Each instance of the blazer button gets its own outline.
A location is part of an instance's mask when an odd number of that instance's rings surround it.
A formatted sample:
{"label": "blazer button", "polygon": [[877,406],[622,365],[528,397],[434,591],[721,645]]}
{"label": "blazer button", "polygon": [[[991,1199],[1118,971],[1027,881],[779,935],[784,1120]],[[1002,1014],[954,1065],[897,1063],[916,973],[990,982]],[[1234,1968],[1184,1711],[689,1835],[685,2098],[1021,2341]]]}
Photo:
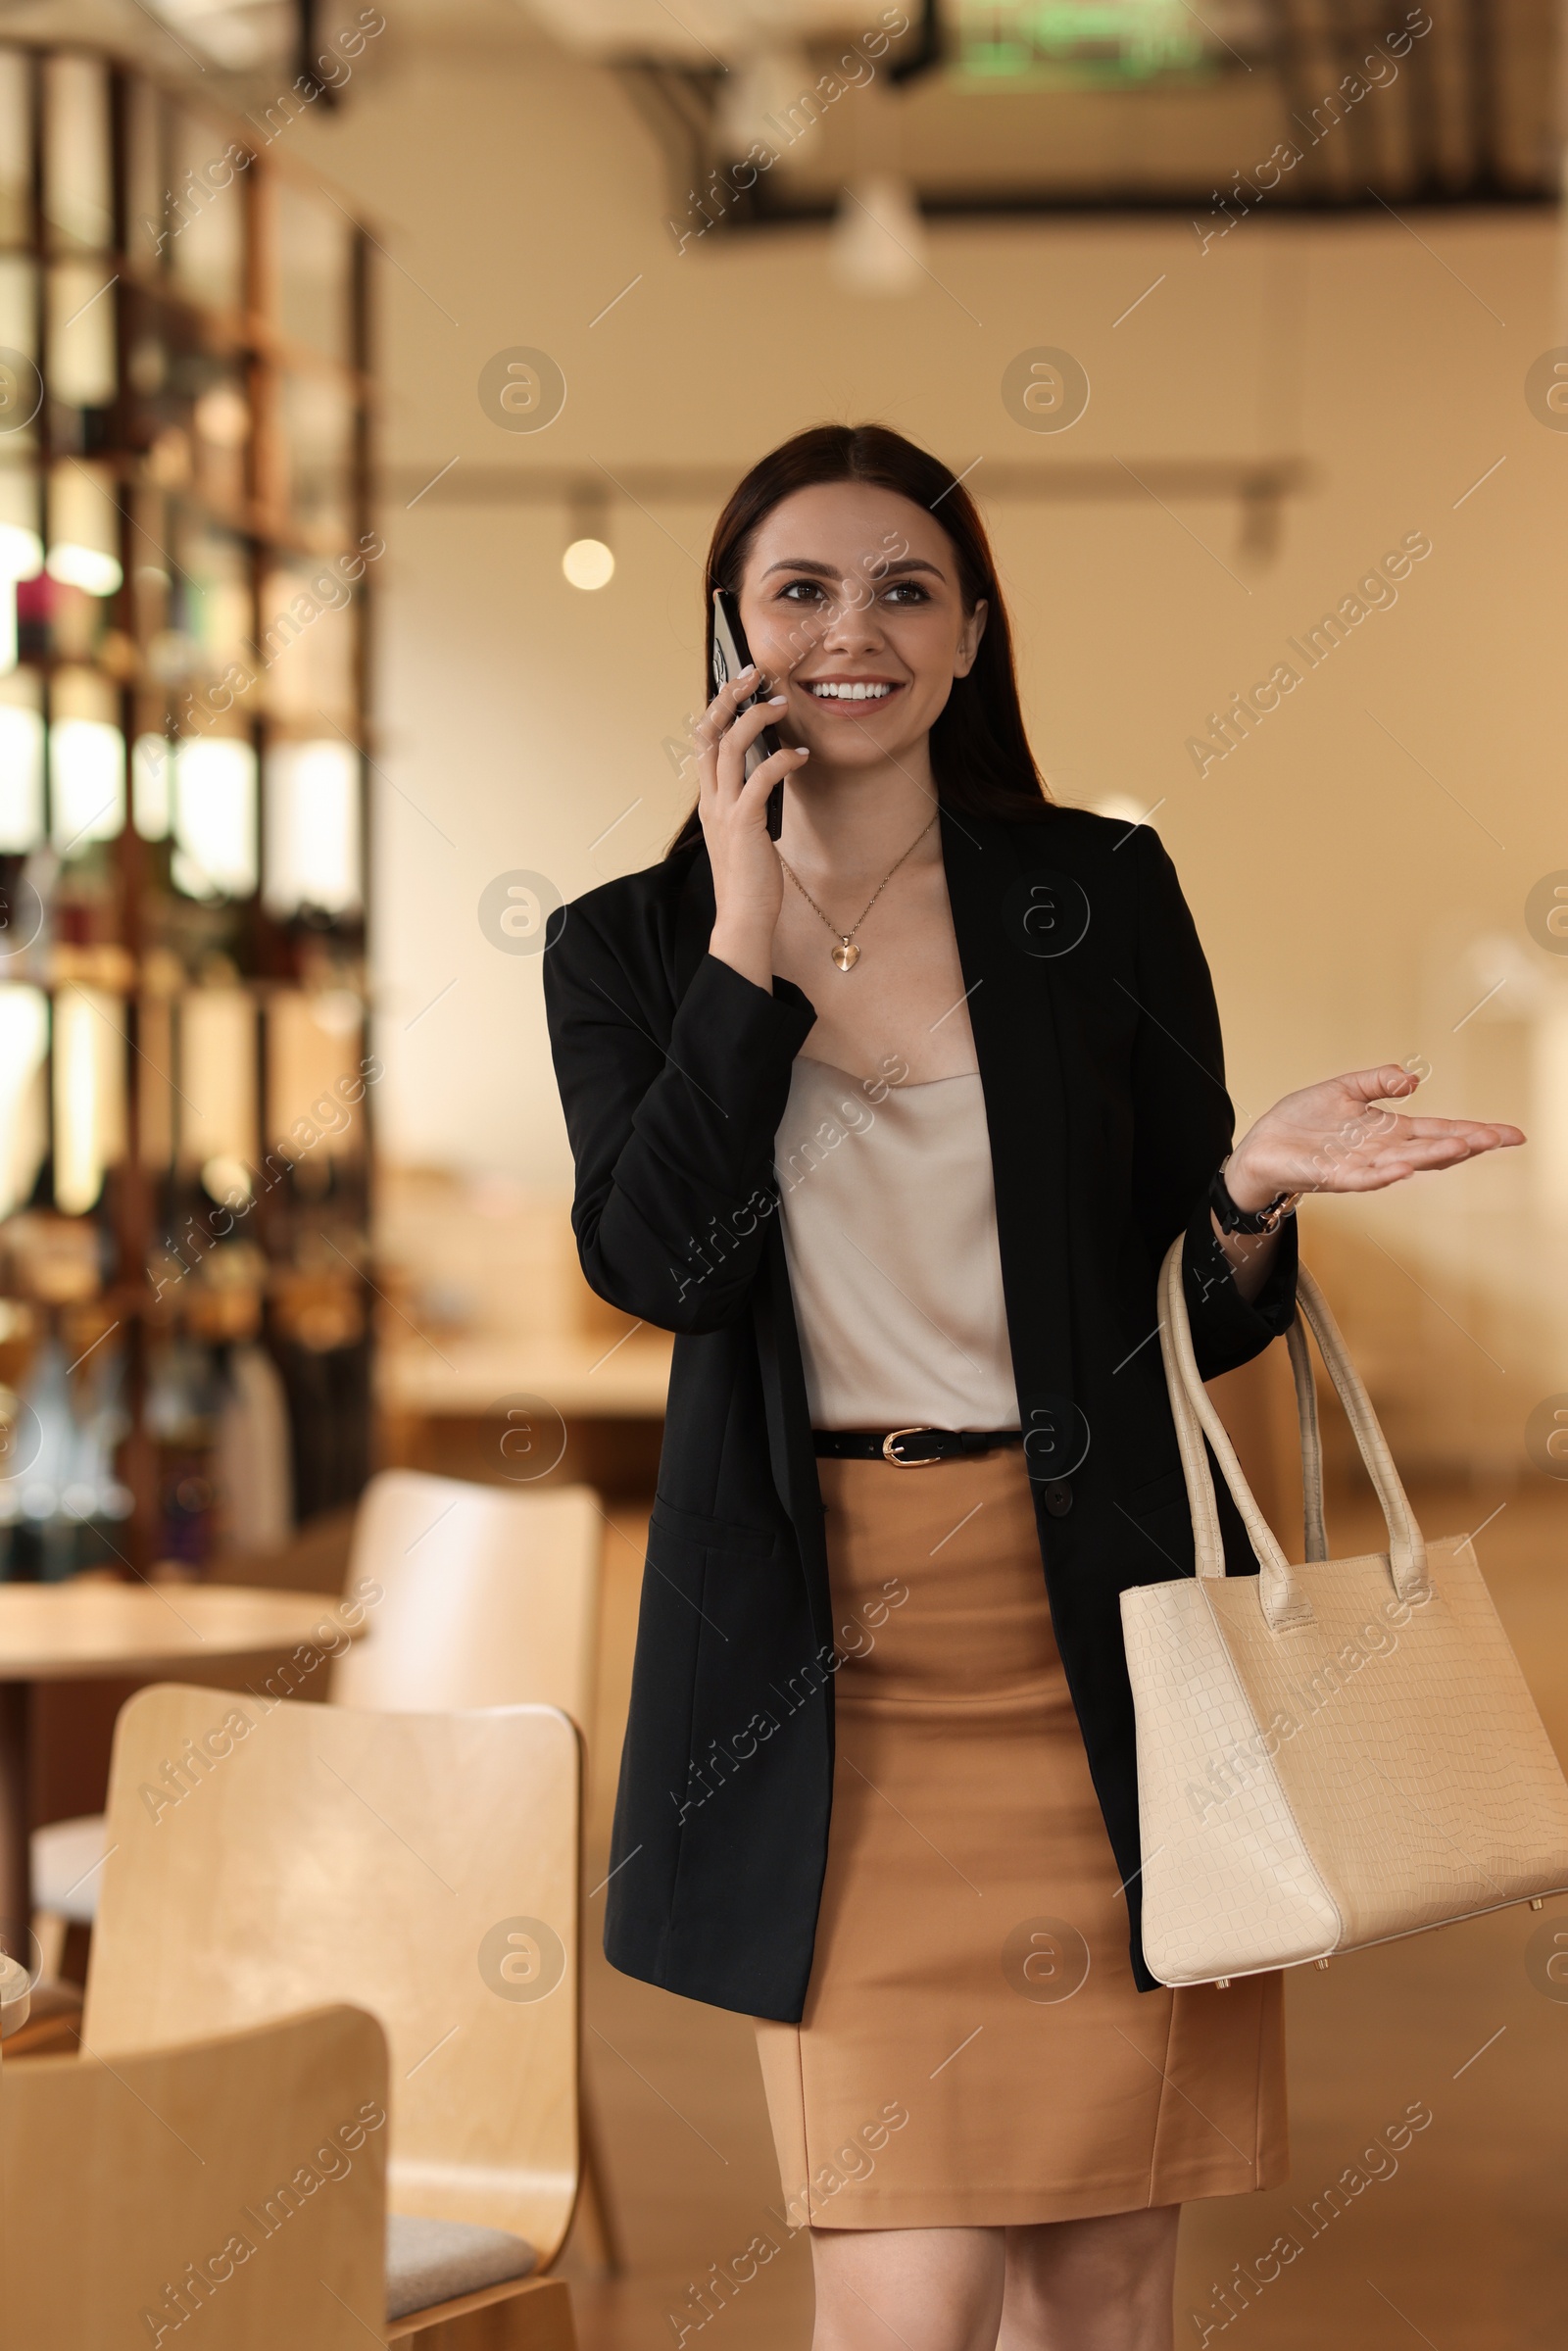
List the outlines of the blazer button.
{"label": "blazer button", "polygon": [[1070,1484],[1063,1479],[1048,1483],[1044,1488],[1045,1506],[1049,1514],[1058,1518],[1066,1516],[1073,1507],[1073,1495]]}

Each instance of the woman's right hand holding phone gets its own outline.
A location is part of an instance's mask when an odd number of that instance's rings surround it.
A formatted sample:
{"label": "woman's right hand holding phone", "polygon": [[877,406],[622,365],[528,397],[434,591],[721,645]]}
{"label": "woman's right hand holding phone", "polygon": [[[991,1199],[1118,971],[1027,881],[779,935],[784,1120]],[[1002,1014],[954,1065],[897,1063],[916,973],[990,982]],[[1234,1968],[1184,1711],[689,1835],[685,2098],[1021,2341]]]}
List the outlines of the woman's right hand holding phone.
{"label": "woman's right hand holding phone", "polygon": [[773,938],[781,906],[783,874],[765,820],[771,791],[799,769],[809,755],[804,749],[788,746],[761,761],[748,780],[744,755],[767,724],[776,724],[786,698],[779,696],[737,713],[738,707],[760,684],[755,663],[723,687],[710,703],[695,733],[699,775],[698,810],[712,870],[716,910],[709,951],[760,987],[771,993]]}

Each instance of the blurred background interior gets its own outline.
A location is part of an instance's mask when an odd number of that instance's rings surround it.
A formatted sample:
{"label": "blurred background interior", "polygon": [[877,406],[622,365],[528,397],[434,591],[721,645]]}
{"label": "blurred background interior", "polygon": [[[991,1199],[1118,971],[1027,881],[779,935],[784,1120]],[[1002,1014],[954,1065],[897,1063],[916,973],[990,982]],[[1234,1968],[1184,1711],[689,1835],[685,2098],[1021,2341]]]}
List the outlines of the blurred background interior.
{"label": "blurred background interior", "polygon": [[[422,2203],[391,2092],[393,2204],[531,2238],[535,2284],[473,2283],[431,2344],[567,2343],[589,2346],[808,2340],[809,2263],[779,2203],[748,2026],[611,1976],[597,1953],[609,1827],[669,1343],[591,1297],[570,1247],[568,1155],[549,1065],[539,977],[554,906],[659,857],[694,792],[688,729],[702,697],[701,551],[727,487],[760,452],[810,420],[881,418],[940,451],[981,502],[1011,600],[1035,749],[1056,799],[1156,826],[1176,860],[1215,972],[1241,1122],[1297,1083],[1379,1059],[1418,1062],[1432,1109],[1516,1119],[1531,1148],[1375,1199],[1308,1202],[1302,1244],[1337,1307],[1430,1533],[1472,1529],[1549,1725],[1568,1738],[1568,1632],[1561,1582],[1568,1444],[1568,829],[1561,726],[1568,444],[1568,45],[1555,0],[79,0],[0,8],[0,1771],[7,1949],[38,1982],[6,2079],[64,2080],[116,1863],[110,1743],[121,1708],[147,1682],[255,1691],[358,1577],[386,1594],[274,1696],[403,1712],[515,1702],[564,1708],[587,1739],[581,1876],[583,2010],[562,1994],[554,2153],[528,2143],[532,2201]],[[1506,1913],[1293,1983],[1296,2185],[1188,2216],[1177,2339],[1523,2350],[1561,2341],[1568,2278],[1560,2206],[1568,1991],[1549,1923]],[[1272,1516],[1294,1530],[1288,1375],[1271,1359],[1221,1384],[1220,1401]],[[1315,2200],[1414,2099],[1435,2117],[1391,2178],[1364,2176],[1314,2228]],[[331,1970],[292,1988],[376,2012],[397,2058],[416,2022]],[[1331,1414],[1341,1528],[1373,1527]],[[1256,2259],[1294,2227],[1304,2253],[1263,2290]],[[291,2340],[355,2340],[323,2306]],[[208,2022],[254,2031],[267,2002]]]}

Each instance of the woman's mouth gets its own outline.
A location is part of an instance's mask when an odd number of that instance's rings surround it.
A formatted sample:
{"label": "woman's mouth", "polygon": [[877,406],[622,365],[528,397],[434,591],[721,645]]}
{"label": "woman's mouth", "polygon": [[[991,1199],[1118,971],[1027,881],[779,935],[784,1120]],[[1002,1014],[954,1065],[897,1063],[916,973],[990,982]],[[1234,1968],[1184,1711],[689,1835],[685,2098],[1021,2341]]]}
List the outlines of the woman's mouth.
{"label": "woman's mouth", "polygon": [[835,678],[803,681],[803,691],[818,702],[862,708],[868,705],[884,704],[902,689],[902,682],[883,679],[863,679]]}

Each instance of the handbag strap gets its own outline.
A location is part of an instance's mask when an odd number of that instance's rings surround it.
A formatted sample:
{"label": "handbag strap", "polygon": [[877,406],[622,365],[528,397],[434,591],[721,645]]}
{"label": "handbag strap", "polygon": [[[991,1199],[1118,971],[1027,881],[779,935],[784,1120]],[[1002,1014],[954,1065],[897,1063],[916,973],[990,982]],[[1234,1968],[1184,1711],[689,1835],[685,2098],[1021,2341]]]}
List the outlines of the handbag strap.
{"label": "handbag strap", "polygon": [[[1259,1567],[1259,1593],[1265,1619],[1275,1631],[1313,1621],[1311,1605],[1249,1487],[1227,1432],[1199,1376],[1182,1280],[1184,1238],[1177,1238],[1162,1265],[1159,1290],[1161,1349],[1193,1521],[1198,1575],[1224,1576],[1225,1564],[1217,1505],[1203,1442],[1205,1437],[1242,1518]],[[1427,1593],[1425,1546],[1375,1413],[1336,1324],[1313,1279],[1302,1268],[1298,1277],[1299,1310],[1313,1332],[1384,1511],[1389,1534],[1391,1574],[1400,1598],[1416,1600]],[[1308,1559],[1328,1557],[1322,1511],[1321,1442],[1304,1340],[1293,1327],[1291,1351],[1300,1432]]]}
{"label": "handbag strap", "polygon": [[1295,1391],[1302,1479],[1305,1561],[1326,1562],[1328,1554],[1324,1508],[1322,1449],[1316,1391],[1304,1327],[1298,1312],[1288,1327],[1286,1338]]}
{"label": "handbag strap", "polygon": [[[1388,1530],[1391,1572],[1399,1598],[1413,1603],[1423,1601],[1430,1592],[1425,1543],[1368,1394],[1321,1290],[1305,1267],[1298,1268],[1298,1313],[1311,1329],[1324,1363],[1353,1434],[1359,1453],[1378,1497]],[[1310,1481],[1315,1488],[1321,1514],[1322,1465],[1314,1408],[1310,1439],[1303,1424],[1303,1487]]]}
{"label": "handbag strap", "polygon": [[1184,1291],[1184,1235],[1173,1244],[1162,1266],[1159,1291],[1161,1349],[1193,1523],[1197,1571],[1200,1578],[1224,1578],[1226,1567],[1217,1504],[1203,1442],[1205,1436],[1239,1510],[1259,1567],[1259,1592],[1265,1619],[1273,1630],[1314,1622],[1314,1613],[1250,1492],[1230,1440],[1198,1373]]}

